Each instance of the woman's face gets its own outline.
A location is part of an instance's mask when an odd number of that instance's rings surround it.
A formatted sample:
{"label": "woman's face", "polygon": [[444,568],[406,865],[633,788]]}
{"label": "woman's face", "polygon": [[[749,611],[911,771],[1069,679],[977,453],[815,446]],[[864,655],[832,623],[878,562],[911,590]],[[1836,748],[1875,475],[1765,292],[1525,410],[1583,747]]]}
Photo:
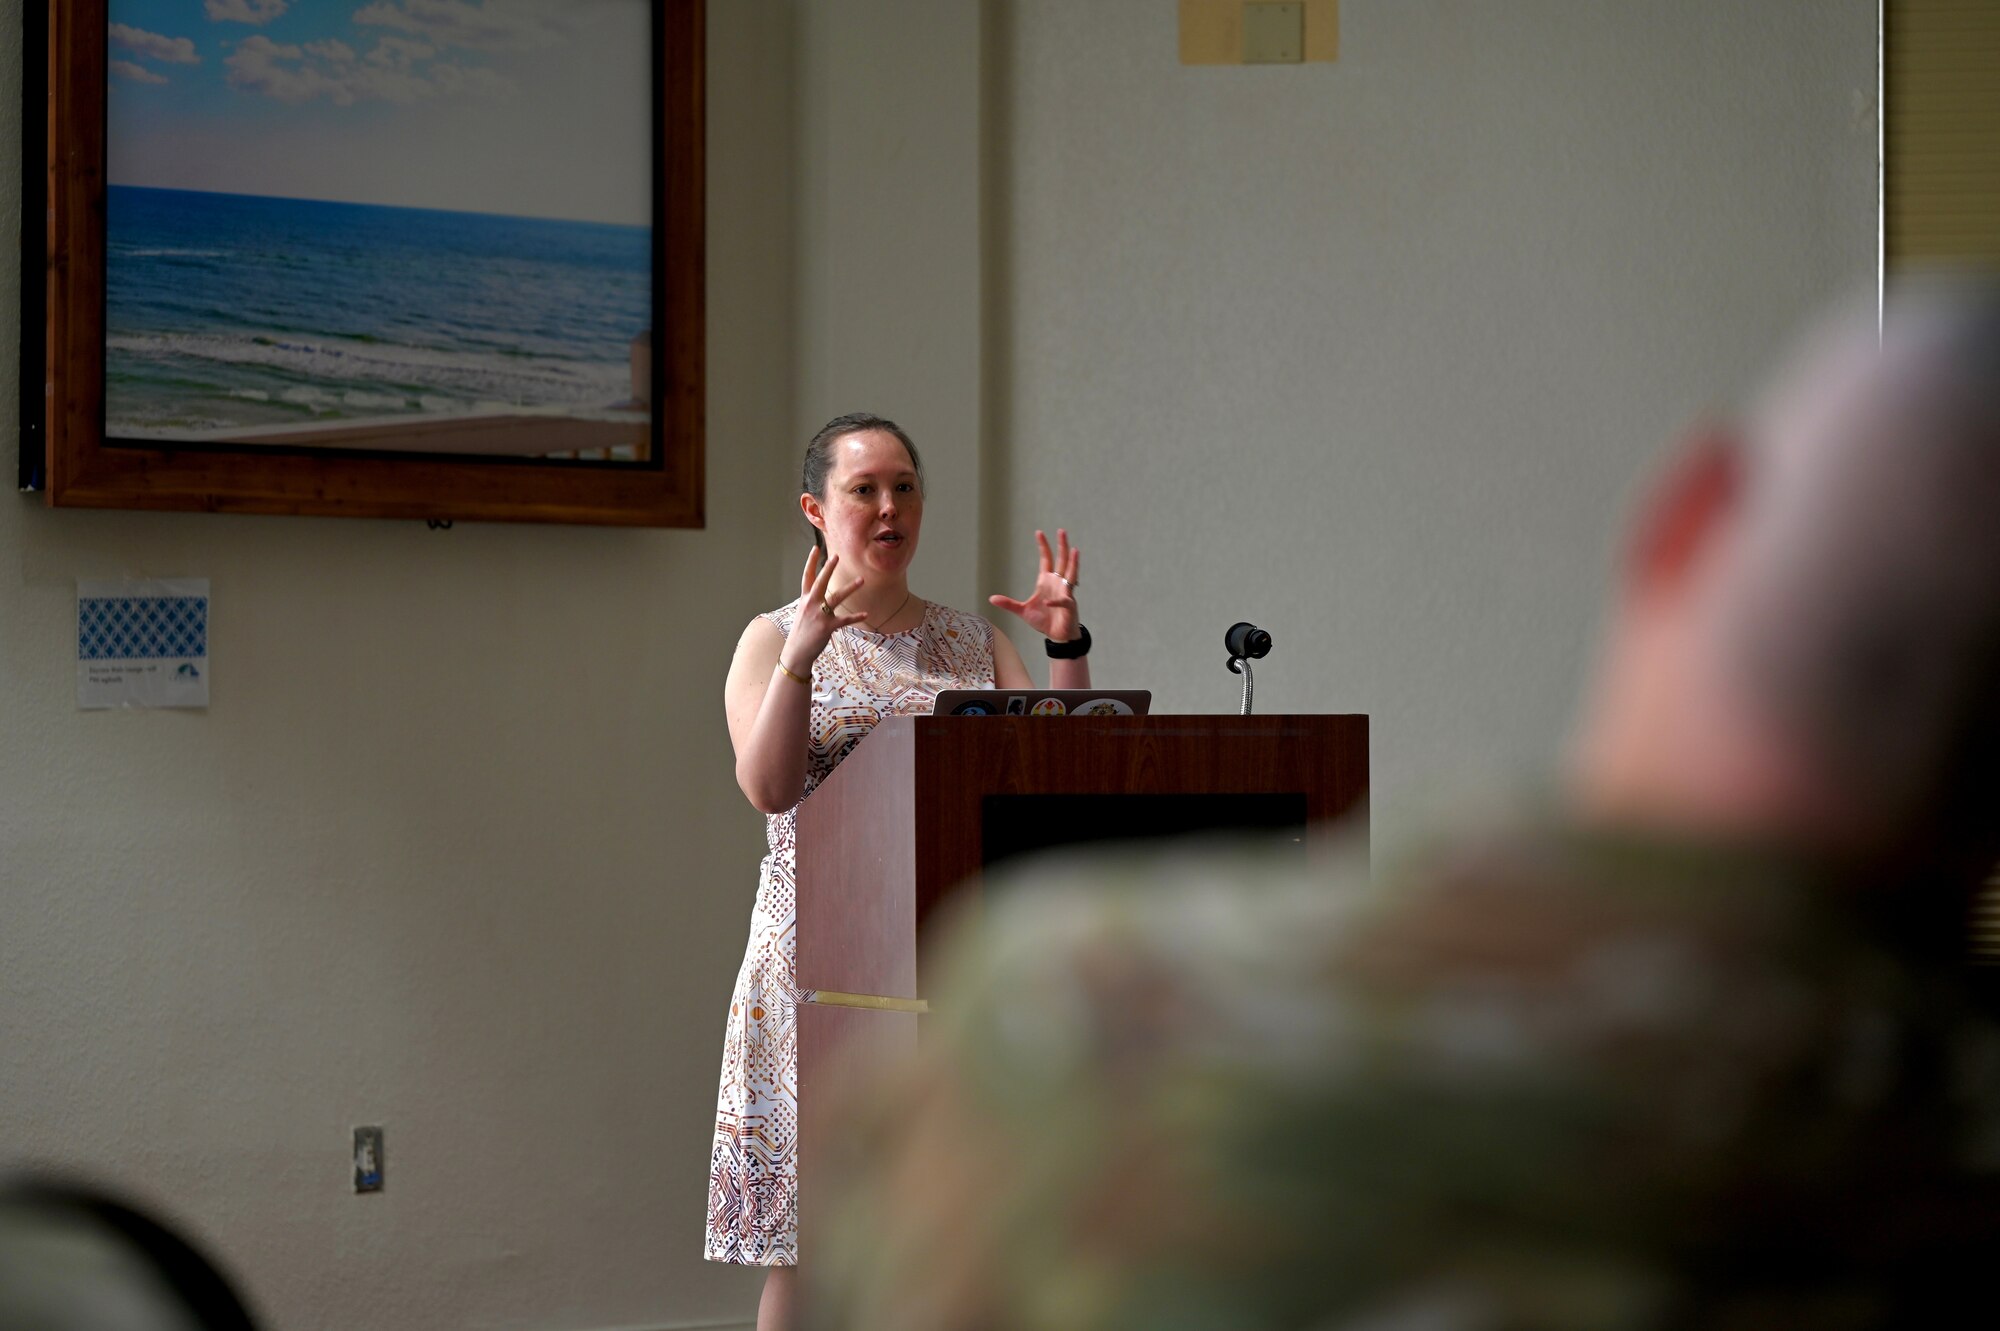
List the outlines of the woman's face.
{"label": "woman's face", "polygon": [[833,459],[823,500],[806,494],[801,501],[809,521],[824,534],[829,552],[841,556],[842,574],[876,581],[881,575],[905,573],[916,551],[924,504],[919,480],[903,443],[887,430],[864,430],[843,436],[832,443]]}

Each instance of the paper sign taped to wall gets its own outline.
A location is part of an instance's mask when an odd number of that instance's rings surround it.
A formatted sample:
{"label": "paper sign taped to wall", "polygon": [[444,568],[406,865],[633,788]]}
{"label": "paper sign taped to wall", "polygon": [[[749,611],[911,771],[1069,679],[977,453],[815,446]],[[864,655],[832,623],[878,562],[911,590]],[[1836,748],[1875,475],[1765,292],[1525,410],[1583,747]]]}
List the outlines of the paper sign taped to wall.
{"label": "paper sign taped to wall", "polygon": [[208,707],[209,700],[208,620],[209,586],[208,579],[78,579],[77,683],[79,708],[146,707]]}

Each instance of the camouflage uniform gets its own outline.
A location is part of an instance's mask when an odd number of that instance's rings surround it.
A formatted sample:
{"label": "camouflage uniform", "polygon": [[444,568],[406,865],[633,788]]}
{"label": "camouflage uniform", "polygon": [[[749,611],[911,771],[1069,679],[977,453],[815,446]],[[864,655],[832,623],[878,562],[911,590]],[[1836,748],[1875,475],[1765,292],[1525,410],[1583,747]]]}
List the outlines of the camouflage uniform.
{"label": "camouflage uniform", "polygon": [[1845,883],[1779,858],[1544,827],[1465,844],[1384,882],[1235,859],[1103,862],[995,894],[983,925],[960,938],[919,1065],[847,1122],[827,1215],[831,1251],[806,1271],[813,1327],[871,1331],[1357,1328],[1757,1328],[1970,1325],[1956,1296],[2000,1244],[2000,1029],[1981,973],[1965,963],[1963,899],[1917,886]]}

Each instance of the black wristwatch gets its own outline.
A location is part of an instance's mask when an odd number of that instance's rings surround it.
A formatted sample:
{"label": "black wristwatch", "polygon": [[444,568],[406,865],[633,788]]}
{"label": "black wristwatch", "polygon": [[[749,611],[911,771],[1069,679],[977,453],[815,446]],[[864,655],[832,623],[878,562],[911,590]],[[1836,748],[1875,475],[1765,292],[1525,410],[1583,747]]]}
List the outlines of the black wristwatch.
{"label": "black wristwatch", "polygon": [[1075,659],[1084,657],[1089,653],[1092,643],[1091,636],[1086,626],[1078,622],[1077,628],[1078,636],[1073,641],[1060,643],[1045,637],[1045,650],[1047,657],[1055,659]]}

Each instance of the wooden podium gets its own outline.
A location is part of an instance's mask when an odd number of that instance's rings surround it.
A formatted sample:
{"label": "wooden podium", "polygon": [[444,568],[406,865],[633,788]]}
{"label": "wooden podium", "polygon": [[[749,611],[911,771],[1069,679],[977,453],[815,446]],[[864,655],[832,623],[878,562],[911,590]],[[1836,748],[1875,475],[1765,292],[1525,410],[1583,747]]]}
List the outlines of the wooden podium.
{"label": "wooden podium", "polygon": [[[818,996],[798,1009],[802,1250],[811,1246],[811,1173],[820,1113],[864,1083],[879,1060],[912,1048],[927,994],[921,969],[924,926],[943,905],[978,893],[985,868],[1024,853],[1066,845],[1225,830],[1282,832],[1308,846],[1364,800],[1368,785],[1368,717],[1359,715],[1016,718],[897,716],[883,720],[800,807],[797,825],[797,975],[800,986]],[[1366,829],[1347,820],[1337,834],[1366,837]]]}

